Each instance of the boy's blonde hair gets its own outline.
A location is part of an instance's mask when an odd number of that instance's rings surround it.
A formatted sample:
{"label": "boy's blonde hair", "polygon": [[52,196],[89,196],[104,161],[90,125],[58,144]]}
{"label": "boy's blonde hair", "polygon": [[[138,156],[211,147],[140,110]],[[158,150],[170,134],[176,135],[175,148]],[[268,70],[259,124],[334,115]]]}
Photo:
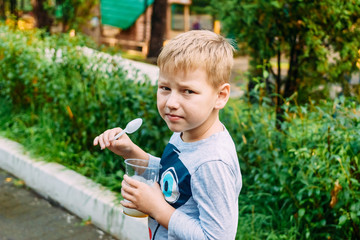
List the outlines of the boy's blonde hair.
{"label": "boy's blonde hair", "polygon": [[230,43],[223,37],[213,32],[206,30],[192,30],[179,35],[167,43],[163,48],[158,58],[157,63],[161,72],[170,73],[175,73],[180,71],[184,72],[194,70],[198,68],[203,68],[207,73],[209,82],[213,87],[217,87],[225,83],[229,82],[231,71],[233,64],[233,53],[234,49]]}

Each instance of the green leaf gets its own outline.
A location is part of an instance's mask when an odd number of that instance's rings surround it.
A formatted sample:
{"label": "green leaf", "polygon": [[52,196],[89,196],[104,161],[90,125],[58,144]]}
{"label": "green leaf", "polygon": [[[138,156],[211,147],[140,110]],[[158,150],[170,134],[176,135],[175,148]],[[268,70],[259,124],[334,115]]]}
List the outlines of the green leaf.
{"label": "green leaf", "polygon": [[348,218],[347,215],[342,215],[339,219],[339,225],[342,225],[346,223],[344,222],[346,222]]}
{"label": "green leaf", "polygon": [[298,214],[300,219],[301,218],[304,216],[305,212],[306,212],[304,208],[300,208],[302,209],[299,209]]}

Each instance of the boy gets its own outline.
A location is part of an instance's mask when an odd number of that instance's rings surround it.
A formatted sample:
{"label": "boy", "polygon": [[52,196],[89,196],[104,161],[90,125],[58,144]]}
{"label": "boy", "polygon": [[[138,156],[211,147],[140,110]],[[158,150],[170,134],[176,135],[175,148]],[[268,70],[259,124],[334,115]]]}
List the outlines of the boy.
{"label": "boy", "polygon": [[160,159],[149,155],[136,145],[125,135],[114,141],[110,140],[122,129],[117,128],[106,131],[94,139],[94,145],[100,144],[102,150],[106,147],[115,153],[126,158],[149,159],[149,165],[158,164],[162,165],[159,176],[161,183],[150,186],[132,179],[125,175],[122,184],[122,196],[131,202],[122,202],[123,206],[130,208],[135,208],[149,215],[150,238],[154,240],[163,239],[234,239],[236,234],[238,219],[238,197],[242,186],[241,175],[235,146],[231,137],[223,124],[219,121],[219,110],[223,108],[229,99],[230,91],[230,86],[228,82],[233,62],[233,48],[223,37],[207,30],[199,30],[183,33],[167,43],[162,50],[158,58],[158,64],[160,71],[157,94],[157,105],[159,113],[170,129],[174,132]]}

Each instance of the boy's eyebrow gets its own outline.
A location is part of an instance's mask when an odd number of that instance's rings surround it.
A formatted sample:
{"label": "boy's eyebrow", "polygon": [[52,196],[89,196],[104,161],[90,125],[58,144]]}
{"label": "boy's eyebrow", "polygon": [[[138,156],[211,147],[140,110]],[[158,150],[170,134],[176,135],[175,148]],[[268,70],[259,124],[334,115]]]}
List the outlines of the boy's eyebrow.
{"label": "boy's eyebrow", "polygon": [[191,84],[181,82],[177,84],[180,86],[181,87],[191,87]]}
{"label": "boy's eyebrow", "polygon": [[199,89],[199,86],[195,85],[197,84],[185,83],[180,83],[178,84],[180,88],[185,89],[191,89],[196,90],[194,89]]}
{"label": "boy's eyebrow", "polygon": [[161,83],[163,84],[168,82],[166,79],[159,77],[158,82],[158,84]]}
{"label": "boy's eyebrow", "polygon": [[164,80],[165,79],[164,75],[160,74],[159,75],[158,80]]}

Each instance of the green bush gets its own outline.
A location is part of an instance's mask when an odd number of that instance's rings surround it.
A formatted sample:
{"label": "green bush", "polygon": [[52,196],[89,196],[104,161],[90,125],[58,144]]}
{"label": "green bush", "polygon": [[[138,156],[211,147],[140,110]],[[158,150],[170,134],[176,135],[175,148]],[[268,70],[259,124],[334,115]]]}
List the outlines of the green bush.
{"label": "green bush", "polygon": [[[21,143],[31,152],[48,160],[61,163],[116,191],[120,190],[120,184],[123,174],[123,161],[107,150],[102,151],[92,145],[93,138],[106,129],[124,125],[133,118],[142,117],[144,122],[140,130],[130,136],[135,142],[151,153],[160,156],[170,134],[156,110],[156,89],[139,73],[121,67],[121,58],[94,51],[85,47],[86,41],[64,35],[56,37],[48,36],[41,32],[23,32],[0,26],[0,130],[2,134]],[[221,118],[233,137],[236,145],[243,176],[243,188],[239,198],[239,222],[237,239],[359,239],[360,211],[359,160],[360,150],[360,109],[356,102],[341,98],[334,101],[325,101],[299,106],[294,101],[285,103],[283,107],[286,114],[281,131],[276,130],[273,108],[267,104],[268,100],[264,98],[261,105],[253,105],[243,99],[231,99],[221,114]]]}
{"label": "green bush", "polygon": [[360,107],[353,102],[340,99],[330,102],[323,101],[317,107],[313,102],[305,106],[292,106],[288,103],[283,106],[286,112],[286,120],[282,125],[282,131],[277,131],[274,122],[275,117],[271,107],[264,105],[255,106],[238,100],[231,101],[223,113],[222,118],[237,143],[237,149],[242,170],[244,185],[239,200],[239,218],[238,239],[359,239],[360,211],[360,174],[359,167],[360,145]]}
{"label": "green bush", "polygon": [[123,174],[123,162],[108,151],[99,151],[99,147],[93,147],[92,143],[94,138],[105,130],[114,127],[125,127],[126,123],[132,119],[139,117],[144,119],[143,125],[139,131],[131,135],[132,140],[151,153],[160,155],[166,143],[165,137],[170,134],[157,112],[155,98],[156,90],[144,76],[135,70],[128,67],[124,69],[121,56],[111,56],[85,47],[83,39],[71,38],[66,35],[55,36],[47,36],[41,31],[26,32],[10,29],[5,26],[0,26],[0,91],[2,106],[7,106],[6,114],[11,114],[11,120],[1,124],[11,133],[7,136],[20,142],[38,155],[42,155],[49,160],[66,165],[116,190],[120,189],[120,181]]}

